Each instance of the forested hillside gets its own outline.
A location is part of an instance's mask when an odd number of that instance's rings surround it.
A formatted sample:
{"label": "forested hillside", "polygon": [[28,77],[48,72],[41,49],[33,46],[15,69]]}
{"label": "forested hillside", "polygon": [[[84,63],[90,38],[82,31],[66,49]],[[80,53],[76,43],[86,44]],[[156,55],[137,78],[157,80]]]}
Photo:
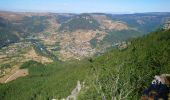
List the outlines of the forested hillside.
{"label": "forested hillside", "polygon": [[131,41],[131,45],[126,49],[122,50],[112,50],[99,57],[90,59],[90,63],[91,61],[93,65],[92,67],[93,71],[93,84],[90,84],[90,89],[84,90],[80,96],[80,99],[86,99],[93,98],[94,100],[98,100],[104,98],[106,98],[106,100],[111,100],[112,98],[117,99],[134,100],[138,100],[142,94],[143,90],[150,84],[152,80],[155,75],[168,74],[169,74],[170,70],[170,59],[169,61],[170,53],[170,30],[166,31],[162,30],[158,30],[158,31],[152,33],[148,35],[141,38],[135,39]]}
{"label": "forested hillside", "polygon": [[71,91],[76,85],[77,80],[80,80],[81,82],[85,82],[85,86],[81,90],[78,96],[77,100],[100,100],[104,97],[106,100],[117,99],[134,100],[138,100],[141,95],[143,90],[148,86],[155,75],[159,75],[165,73],[169,74],[170,70],[170,59],[169,61],[170,53],[170,30],[157,30],[157,31],[143,37],[132,40],[128,48],[122,49],[112,49],[105,53],[100,56],[82,60],[80,61],[71,61],[63,63],[59,62],[55,62],[51,64],[43,64],[32,61],[27,62],[23,64],[21,68],[29,68],[29,75],[25,77],[21,78],[9,83],[0,85],[0,98],[3,100],[8,100],[13,99],[20,100],[27,99],[38,100],[59,99],[66,98],[71,92]]}
{"label": "forested hillside", "polygon": [[79,15],[75,16],[70,20],[62,24],[60,28],[59,29],[60,31],[64,31],[62,30],[67,31],[71,31],[82,30],[80,29],[85,30],[97,30],[99,28],[100,24],[89,15],[91,14],[81,14],[83,15]]}
{"label": "forested hillside", "polygon": [[8,44],[13,43],[18,41],[19,39],[16,34],[14,34],[13,30],[11,30],[12,25],[8,20],[4,20],[6,19],[0,17],[0,48],[7,45]]}

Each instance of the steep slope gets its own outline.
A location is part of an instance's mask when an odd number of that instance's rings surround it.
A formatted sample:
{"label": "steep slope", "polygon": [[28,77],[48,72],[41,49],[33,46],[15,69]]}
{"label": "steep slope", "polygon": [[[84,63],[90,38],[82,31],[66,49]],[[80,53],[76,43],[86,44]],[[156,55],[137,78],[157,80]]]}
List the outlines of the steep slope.
{"label": "steep slope", "polygon": [[144,89],[150,84],[152,80],[155,75],[168,74],[170,74],[170,59],[169,61],[170,53],[170,47],[169,49],[170,43],[170,30],[159,30],[155,32],[154,32],[147,36],[133,40],[128,48],[121,50],[112,50],[104,54],[103,55],[93,59],[93,58],[89,60],[94,65],[92,66],[93,72],[92,70],[93,75],[92,80],[93,80],[88,89],[84,89],[82,93],[79,98],[80,100],[85,99],[92,98],[90,99],[95,98],[96,100],[104,98],[110,100],[111,98],[118,99],[122,99],[139,100],[140,97]]}
{"label": "steep slope", "polygon": [[100,24],[95,20],[88,14],[83,14],[75,16],[73,18],[62,24],[60,28],[58,29],[61,31],[69,31],[84,30],[97,30],[98,29]]}
{"label": "steep slope", "polygon": [[[164,31],[166,30],[159,30],[148,35],[131,41],[131,45],[128,46],[128,48],[121,50],[117,49],[113,49],[107,52],[100,56],[79,61],[73,61],[62,63],[58,62],[54,62],[50,64],[42,64],[34,61],[30,61],[23,64],[21,68],[28,68],[29,72],[28,76],[18,79],[10,83],[0,85],[0,98],[4,100],[14,99],[18,100],[27,99],[54,99],[52,98],[59,99],[66,98],[76,86],[76,83],[79,79],[81,82],[85,82],[84,86],[78,95],[77,100],[85,100],[89,99],[91,100],[110,99],[112,98],[117,99],[123,99],[138,100],[143,90],[150,82],[154,76],[158,74],[169,73],[170,71],[170,63],[169,59],[170,55],[169,50],[170,52],[169,44],[170,46],[170,30]],[[17,96],[19,92],[20,96]]]}
{"label": "steep slope", "polygon": [[[94,99],[99,100],[103,98],[108,99],[114,98],[115,99],[123,99],[138,100],[141,94],[144,89],[150,82],[155,75],[159,75],[165,73],[170,73],[170,62],[169,58],[170,54],[170,30],[159,30],[148,35],[131,41],[131,45],[128,46],[128,48],[122,50],[116,49],[107,52],[100,56],[79,61],[73,61],[62,63],[56,62],[49,64],[42,64],[34,61],[30,61],[23,64],[21,68],[29,68],[29,75],[25,77],[16,80],[10,83],[0,85],[0,99],[7,100],[12,99],[16,100],[29,99],[60,99],[65,98],[69,95],[76,85],[77,81],[85,82],[84,86],[81,90],[77,98],[81,100]],[[18,93],[21,95],[18,97]]]}

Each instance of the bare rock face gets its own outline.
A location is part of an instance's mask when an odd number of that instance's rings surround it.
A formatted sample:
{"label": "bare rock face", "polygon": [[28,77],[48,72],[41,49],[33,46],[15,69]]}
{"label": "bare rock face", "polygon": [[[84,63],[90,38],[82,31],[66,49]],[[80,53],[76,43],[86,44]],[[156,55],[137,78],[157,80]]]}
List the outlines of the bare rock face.
{"label": "bare rock face", "polygon": [[164,29],[166,30],[170,29],[170,21],[166,21],[168,22],[165,22]]}
{"label": "bare rock face", "polygon": [[75,89],[72,90],[71,95],[70,95],[65,99],[68,100],[76,100],[76,98],[82,87],[79,80],[78,82],[77,80],[77,85]]}

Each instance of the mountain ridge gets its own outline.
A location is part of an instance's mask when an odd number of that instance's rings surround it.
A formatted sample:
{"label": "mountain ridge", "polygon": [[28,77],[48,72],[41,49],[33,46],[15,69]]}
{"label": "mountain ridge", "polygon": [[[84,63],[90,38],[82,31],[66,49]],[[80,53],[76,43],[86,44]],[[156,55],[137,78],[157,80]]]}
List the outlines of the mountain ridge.
{"label": "mountain ridge", "polygon": [[[160,27],[162,27],[165,22],[170,19],[170,13],[156,13],[126,14],[114,14],[92,13],[75,14],[63,13],[64,14],[58,13],[32,13],[28,12],[24,13],[20,12],[21,13],[9,12],[1,12],[0,15],[1,21],[0,19],[1,42],[0,47],[2,47],[12,43],[18,42],[27,38],[36,38],[42,41],[50,52],[54,53],[54,55],[58,56],[62,60],[66,60],[74,58],[79,59],[95,55],[98,52],[103,52],[107,50],[107,48],[114,46],[117,43],[123,42],[129,39],[136,37],[141,36],[150,32]],[[54,48],[52,48],[58,46],[58,50]],[[8,34],[6,38],[4,34]],[[4,30],[8,28],[8,31]],[[94,42],[95,38],[97,42]],[[82,50],[79,49],[82,48]]]}

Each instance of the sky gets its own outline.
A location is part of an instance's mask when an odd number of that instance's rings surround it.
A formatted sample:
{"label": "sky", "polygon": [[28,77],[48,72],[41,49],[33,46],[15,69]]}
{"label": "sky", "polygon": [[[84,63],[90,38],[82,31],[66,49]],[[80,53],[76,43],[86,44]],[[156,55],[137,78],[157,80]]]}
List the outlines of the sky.
{"label": "sky", "polygon": [[103,13],[131,13],[150,12],[170,12],[170,0],[0,0],[0,10],[2,11],[6,11],[25,12],[47,12],[66,13],[90,13],[94,12]]}

